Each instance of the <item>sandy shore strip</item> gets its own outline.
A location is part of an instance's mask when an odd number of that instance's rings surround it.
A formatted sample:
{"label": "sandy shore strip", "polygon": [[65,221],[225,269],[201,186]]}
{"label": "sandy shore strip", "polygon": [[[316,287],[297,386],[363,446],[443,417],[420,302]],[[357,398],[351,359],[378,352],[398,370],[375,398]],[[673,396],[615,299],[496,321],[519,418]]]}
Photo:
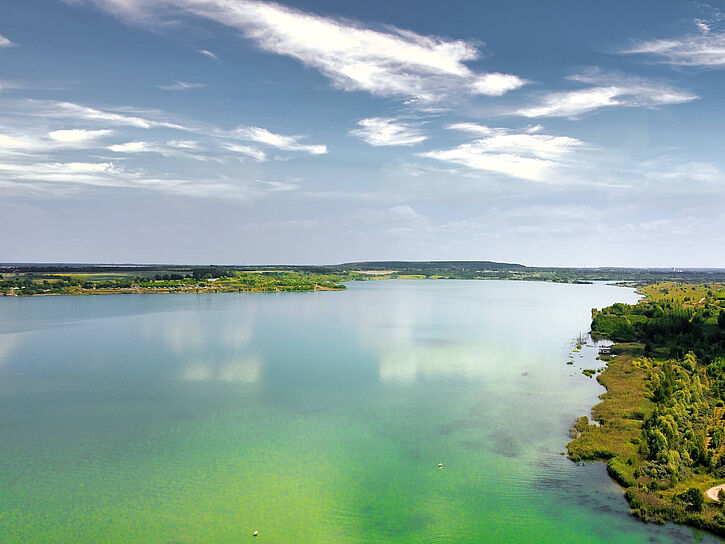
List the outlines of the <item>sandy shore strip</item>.
{"label": "sandy shore strip", "polygon": [[719,502],[718,495],[718,493],[720,489],[724,489],[725,491],[725,484],[721,484],[721,485],[716,486],[709,489],[705,492],[705,495],[710,499],[714,501]]}

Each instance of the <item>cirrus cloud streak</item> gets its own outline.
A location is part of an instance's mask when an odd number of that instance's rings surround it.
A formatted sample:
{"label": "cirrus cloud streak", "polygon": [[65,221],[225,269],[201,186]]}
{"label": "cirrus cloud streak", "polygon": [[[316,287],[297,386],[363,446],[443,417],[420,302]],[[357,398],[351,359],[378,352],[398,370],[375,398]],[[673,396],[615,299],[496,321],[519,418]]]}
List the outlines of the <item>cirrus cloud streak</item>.
{"label": "cirrus cloud streak", "polygon": [[643,107],[648,108],[685,103],[698,99],[697,95],[665,84],[644,79],[625,76],[594,73],[588,74],[580,74],[569,77],[570,81],[593,85],[587,88],[568,91],[559,91],[546,94],[537,104],[521,108],[511,113],[529,118],[548,117],[565,117],[574,118],[582,114],[605,108],[618,107]]}
{"label": "cirrus cloud streak", "polygon": [[309,145],[300,143],[301,136],[291,136],[274,133],[267,129],[255,126],[240,126],[233,131],[232,135],[237,138],[248,141],[252,141],[287,151],[300,151],[314,155],[322,155],[328,152],[326,145],[320,144]]}
{"label": "cirrus cloud streak", "polygon": [[249,0],[160,0],[152,4],[142,0],[86,0],[129,22],[149,25],[154,22],[167,20],[171,13],[185,13],[216,22],[239,31],[263,50],[296,59],[305,65],[314,68],[331,80],[336,87],[349,91],[362,90],[377,95],[405,97],[429,102],[441,99],[454,93],[478,94],[499,96],[525,85],[528,81],[513,74],[474,72],[465,63],[481,57],[476,43],[428,36],[390,26],[374,29],[355,21],[320,16],[274,3]]}
{"label": "cirrus cloud streak", "polygon": [[695,23],[700,33],[686,35],[679,38],[646,40],[635,42],[632,47],[620,51],[621,54],[640,54],[658,57],[662,62],[680,66],[725,67],[725,32],[713,31],[711,25],[701,20],[696,20]]}

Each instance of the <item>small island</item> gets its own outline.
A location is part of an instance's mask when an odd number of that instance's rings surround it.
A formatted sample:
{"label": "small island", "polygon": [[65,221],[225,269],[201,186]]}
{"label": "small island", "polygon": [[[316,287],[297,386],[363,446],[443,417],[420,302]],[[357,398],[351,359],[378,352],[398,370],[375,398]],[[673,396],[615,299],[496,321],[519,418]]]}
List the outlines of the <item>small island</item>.
{"label": "small island", "polygon": [[635,305],[619,304],[593,311],[592,336],[614,340],[610,353],[602,356],[608,366],[597,378],[608,390],[601,396],[602,402],[592,409],[593,423],[585,416],[579,418],[571,430],[572,440],[568,445],[568,455],[573,461],[594,460],[607,462],[608,473],[623,487],[633,515],[644,521],[684,523],[725,536],[725,503],[712,493],[706,496],[706,491],[725,482],[725,285],[721,283],[689,283],[670,282],[640,286],[640,292],[646,296]]}

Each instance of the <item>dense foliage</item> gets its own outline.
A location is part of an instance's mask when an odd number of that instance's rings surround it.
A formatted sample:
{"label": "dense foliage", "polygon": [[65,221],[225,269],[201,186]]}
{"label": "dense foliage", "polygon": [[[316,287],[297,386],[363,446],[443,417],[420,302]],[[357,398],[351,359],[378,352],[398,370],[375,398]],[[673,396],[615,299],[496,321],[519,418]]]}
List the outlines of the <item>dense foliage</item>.
{"label": "dense foliage", "polygon": [[646,300],[636,305],[615,304],[600,311],[593,311],[592,332],[619,342],[630,342],[637,341],[645,344],[645,355],[670,357],[679,359],[689,352],[693,352],[699,361],[710,364],[725,353],[725,326],[720,325],[725,319],[720,317],[725,311],[725,298],[720,290],[706,289],[696,305],[685,297],[682,301],[665,296],[670,292],[667,288],[660,288],[663,296],[656,300]]}
{"label": "dense foliage", "polygon": [[[618,353],[599,380],[609,388],[604,400],[593,412],[611,415],[602,419],[600,427],[580,420],[575,427],[576,437],[569,446],[570,457],[577,458],[607,459],[609,472],[624,486],[634,515],[644,520],[683,522],[725,535],[725,518],[720,505],[706,500],[702,491],[723,482],[725,471],[725,329],[720,325],[725,307],[725,287],[721,284],[660,284],[642,288],[647,297],[635,305],[617,304],[593,313],[592,332],[626,344],[615,345],[613,352]],[[623,406],[615,404],[620,398],[627,398]]]}
{"label": "dense foliage", "polygon": [[702,380],[707,381],[704,370],[698,366],[694,356],[689,352],[681,363],[666,361],[660,366],[652,367],[651,363],[644,361],[640,364],[648,366],[649,376],[647,385],[650,391],[651,399],[655,404],[654,411],[644,420],[640,451],[649,462],[644,465],[643,472],[655,480],[667,478],[675,482],[687,475],[689,469],[699,465],[708,467],[712,452],[705,449],[707,427],[713,419],[713,403],[706,398],[706,393],[703,389]]}

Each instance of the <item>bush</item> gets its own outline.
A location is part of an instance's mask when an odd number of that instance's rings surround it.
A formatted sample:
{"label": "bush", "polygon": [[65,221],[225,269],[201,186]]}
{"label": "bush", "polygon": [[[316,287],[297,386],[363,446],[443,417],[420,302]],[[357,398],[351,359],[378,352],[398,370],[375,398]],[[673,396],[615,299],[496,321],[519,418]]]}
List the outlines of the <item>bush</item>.
{"label": "bush", "polygon": [[704,493],[700,489],[692,487],[686,491],[675,496],[675,498],[684,503],[688,511],[701,512],[704,506]]}
{"label": "bush", "polygon": [[634,470],[631,465],[618,457],[613,457],[607,464],[607,470],[611,477],[624,487],[632,487],[637,483],[634,475],[635,468]]}

